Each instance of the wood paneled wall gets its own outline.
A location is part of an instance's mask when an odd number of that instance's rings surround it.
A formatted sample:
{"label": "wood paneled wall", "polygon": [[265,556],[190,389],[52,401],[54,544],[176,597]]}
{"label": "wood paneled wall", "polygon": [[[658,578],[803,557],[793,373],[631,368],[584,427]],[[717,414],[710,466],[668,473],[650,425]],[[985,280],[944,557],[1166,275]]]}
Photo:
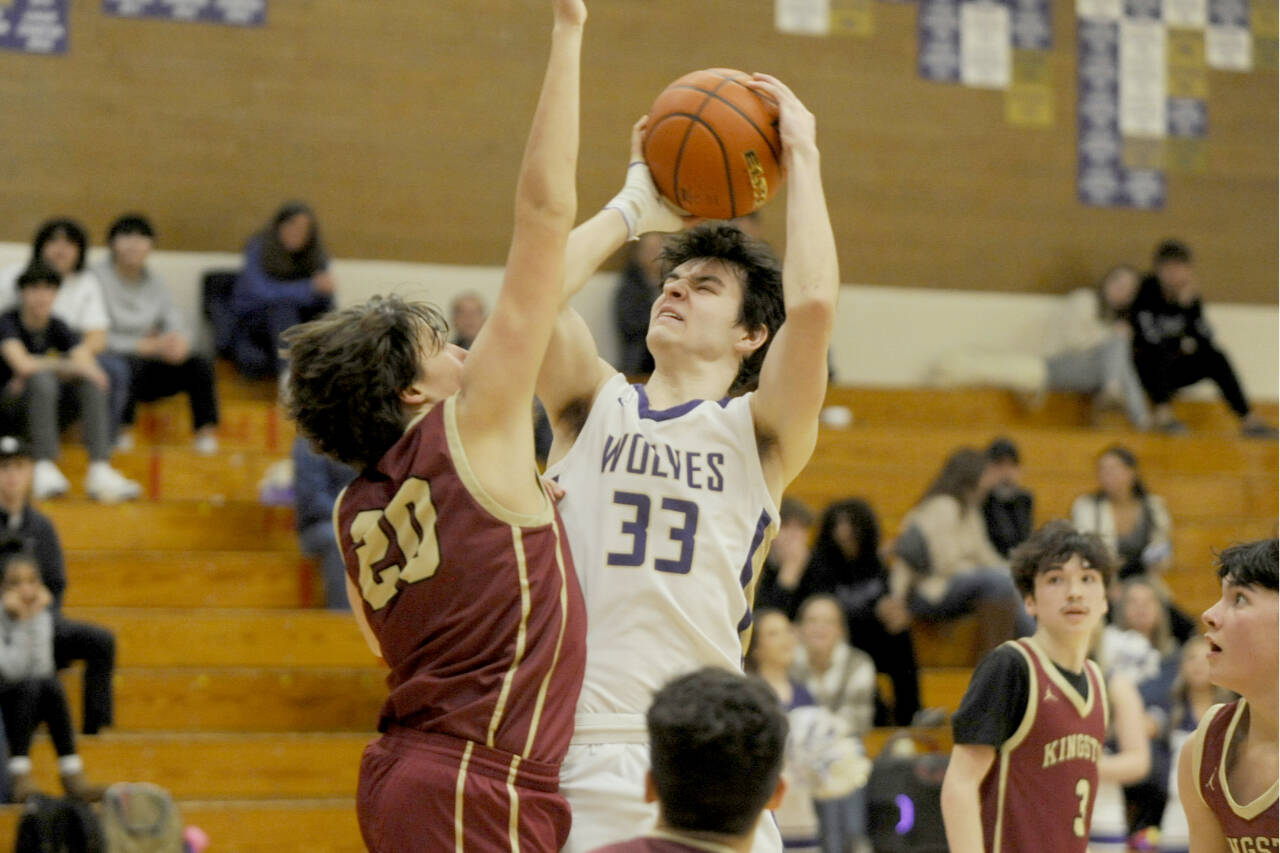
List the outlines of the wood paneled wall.
{"label": "wood paneled wall", "polygon": [[[126,208],[153,215],[167,249],[235,250],[283,199],[302,197],[316,205],[332,250],[339,256],[500,265],[506,253],[514,178],[547,50],[550,15],[546,0],[272,0],[266,28],[245,29],[106,17],[96,0],[72,0],[70,53],[62,58],[0,54],[0,137],[9,166],[0,185],[0,240],[26,241],[44,216],[66,212],[85,220],[99,243],[108,220]],[[580,201],[583,215],[607,201],[622,177],[628,127],[668,81],[693,68],[717,65],[772,71],[790,83],[818,116],[827,187],[846,282],[987,290],[1056,291],[1087,282],[1116,260],[1144,264],[1156,240],[1179,235],[1196,248],[1207,295],[1219,301],[1277,301],[1277,82],[1275,72],[1210,73],[1209,167],[1200,176],[1170,174],[1167,208],[1158,213],[1087,208],[1075,199],[1075,16],[1071,0],[1055,0],[1055,126],[1030,131],[1005,124],[1003,94],[925,82],[915,71],[915,5],[876,2],[873,37],[816,39],[779,35],[772,27],[772,0],[591,0],[585,55]],[[765,234],[780,244],[785,234],[782,198],[765,210]]]}

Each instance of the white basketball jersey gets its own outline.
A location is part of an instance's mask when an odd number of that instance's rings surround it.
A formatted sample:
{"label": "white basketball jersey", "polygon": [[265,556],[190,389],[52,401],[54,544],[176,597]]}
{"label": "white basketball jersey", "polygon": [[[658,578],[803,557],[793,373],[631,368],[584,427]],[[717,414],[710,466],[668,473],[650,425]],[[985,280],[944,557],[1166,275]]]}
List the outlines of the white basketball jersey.
{"label": "white basketball jersey", "polygon": [[740,670],[752,623],[752,604],[759,571],[778,526],[778,512],[765,484],[748,397],[711,401],[692,401],[661,412],[650,408],[643,386],[632,386],[618,373],[604,384],[572,449],[548,471],[567,491],[559,507],[567,531],[588,614],[587,665],[578,714],[645,714],[654,692],[675,676],[709,664]]}

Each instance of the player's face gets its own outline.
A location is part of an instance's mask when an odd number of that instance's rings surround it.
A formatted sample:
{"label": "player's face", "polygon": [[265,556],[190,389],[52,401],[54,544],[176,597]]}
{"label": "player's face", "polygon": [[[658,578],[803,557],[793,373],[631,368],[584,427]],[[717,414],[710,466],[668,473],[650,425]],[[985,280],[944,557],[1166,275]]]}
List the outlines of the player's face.
{"label": "player's face", "polygon": [[732,267],[716,259],[693,259],[672,270],[663,282],[662,290],[651,309],[649,329],[646,340],[655,357],[675,346],[684,354],[695,355],[701,360],[717,361],[724,359],[740,360],[746,352],[738,352],[736,346],[745,333],[738,321],[743,299],[743,283]]}
{"label": "player's face", "polygon": [[421,379],[418,385],[430,403],[439,402],[460,391],[463,365],[468,355],[466,349],[451,343],[438,343],[432,338],[424,343],[421,364]]}
{"label": "player's face", "polygon": [[30,459],[20,456],[0,460],[0,506],[11,508],[19,508],[25,503],[31,484],[33,465]]}
{"label": "player's face", "polygon": [[1106,591],[1102,573],[1084,563],[1079,555],[1073,554],[1065,563],[1036,576],[1034,594],[1026,599],[1027,612],[1037,619],[1037,624],[1054,634],[1073,635],[1090,635],[1107,611]]}
{"label": "player's face", "polygon": [[1275,640],[1280,623],[1277,593],[1260,587],[1239,585],[1228,579],[1222,579],[1222,598],[1201,616],[1207,628],[1205,636],[1209,644],[1209,666],[1213,683],[1241,693],[1257,691],[1270,678],[1273,689],[1280,657]]}
{"label": "player's face", "polygon": [[769,665],[787,667],[793,662],[796,642],[793,628],[786,616],[780,613],[767,613],[757,624],[756,629],[758,633],[756,655],[759,663]]}

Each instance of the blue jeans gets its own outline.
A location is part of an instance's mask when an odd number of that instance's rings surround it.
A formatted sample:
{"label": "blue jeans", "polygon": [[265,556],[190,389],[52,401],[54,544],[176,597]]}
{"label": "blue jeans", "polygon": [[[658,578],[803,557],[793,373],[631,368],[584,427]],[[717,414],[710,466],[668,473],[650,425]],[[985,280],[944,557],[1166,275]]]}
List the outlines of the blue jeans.
{"label": "blue jeans", "polygon": [[823,853],[848,853],[854,849],[855,842],[867,836],[867,805],[865,788],[859,788],[845,796],[836,799],[820,800],[815,799],[814,803],[819,821],[819,833]]}
{"label": "blue jeans", "polygon": [[325,590],[326,607],[333,610],[350,610],[346,589],[347,576],[343,559],[335,537],[332,523],[327,520],[314,523],[300,531],[299,538],[301,548],[304,553],[320,561]]}
{"label": "blue jeans", "polygon": [[956,574],[949,578],[946,591],[939,601],[931,601],[912,591],[908,603],[911,614],[930,621],[946,621],[973,612],[981,602],[998,603],[1007,600],[1013,608],[1014,624],[1017,636],[1028,636],[1034,633],[1035,623],[1026,610],[1022,597],[1018,592],[1008,569],[977,569]]}

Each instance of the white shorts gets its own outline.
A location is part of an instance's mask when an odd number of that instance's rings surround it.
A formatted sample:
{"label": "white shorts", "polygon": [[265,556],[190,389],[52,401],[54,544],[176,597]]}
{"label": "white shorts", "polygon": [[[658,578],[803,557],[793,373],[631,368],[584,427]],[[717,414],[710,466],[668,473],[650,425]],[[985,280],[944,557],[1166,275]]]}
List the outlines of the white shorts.
{"label": "white shorts", "polygon": [[[572,743],[561,766],[560,792],[568,799],[572,813],[572,827],[562,853],[588,853],[600,847],[646,835],[655,827],[658,816],[657,804],[644,803],[644,780],[649,767],[649,750],[642,733],[635,742],[613,743]],[[772,813],[766,813],[759,822],[752,853],[782,853],[782,841]]]}

